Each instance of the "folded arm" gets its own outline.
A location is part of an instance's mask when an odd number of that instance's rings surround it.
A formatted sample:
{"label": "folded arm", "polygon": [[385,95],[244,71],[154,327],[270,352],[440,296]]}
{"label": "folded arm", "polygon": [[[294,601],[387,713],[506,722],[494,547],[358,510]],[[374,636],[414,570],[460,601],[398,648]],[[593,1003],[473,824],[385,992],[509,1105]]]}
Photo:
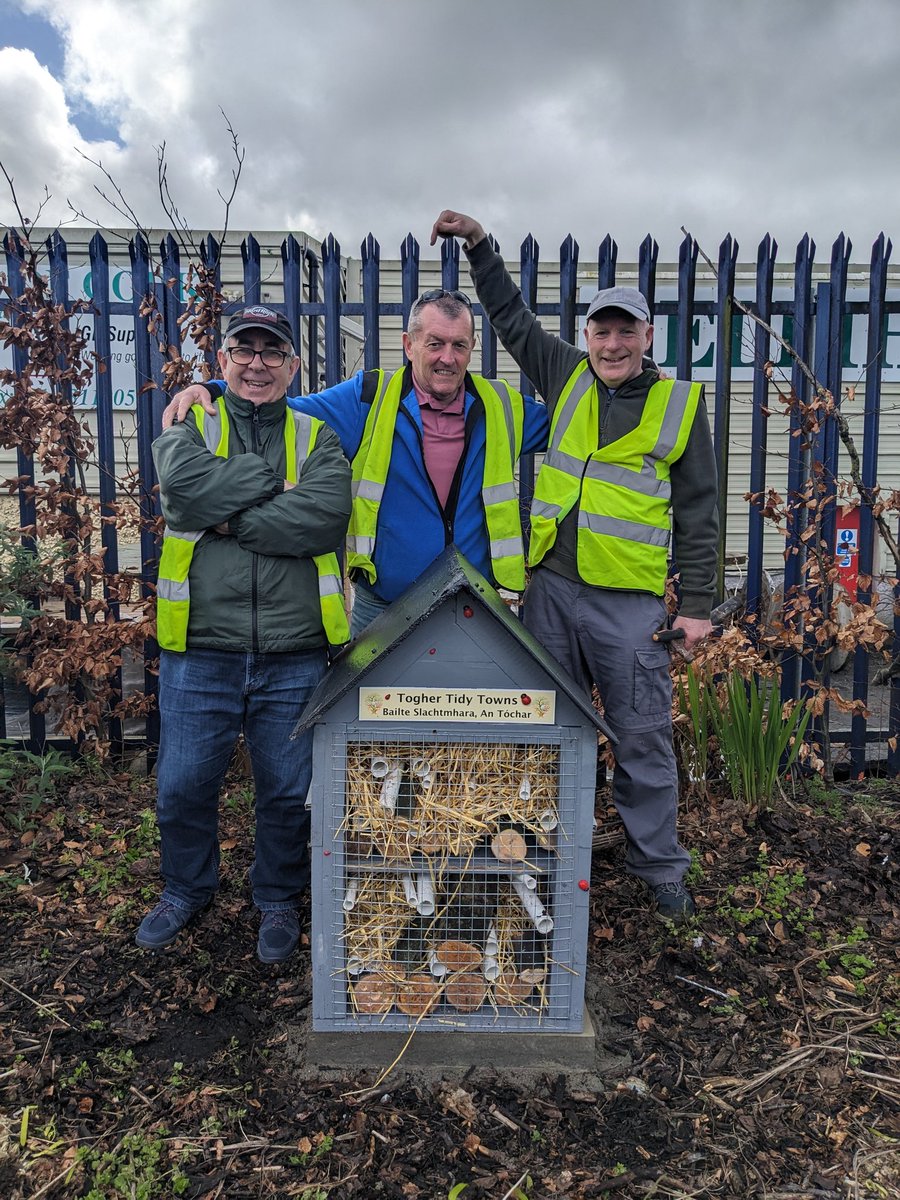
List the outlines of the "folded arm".
{"label": "folded arm", "polygon": [[326,427],[320,430],[314,451],[305,462],[297,484],[257,505],[240,512],[229,521],[228,527],[243,549],[272,556],[308,557],[333,551],[342,543],[350,516],[350,469],[335,433]]}
{"label": "folded arm", "polygon": [[175,530],[207,529],[227,522],[238,513],[284,494],[284,479],[256,454],[245,454],[226,459],[217,456],[207,449],[193,418],[190,414],[184,423],[166,430],[153,444],[153,456],[160,484],[161,507],[167,524]]}

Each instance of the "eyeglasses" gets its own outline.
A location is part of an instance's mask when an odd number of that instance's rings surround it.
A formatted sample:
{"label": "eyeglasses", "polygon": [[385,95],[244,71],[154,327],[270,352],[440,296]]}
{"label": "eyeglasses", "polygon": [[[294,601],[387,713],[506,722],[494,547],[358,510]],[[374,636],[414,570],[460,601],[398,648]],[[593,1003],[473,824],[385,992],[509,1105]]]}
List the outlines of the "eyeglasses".
{"label": "eyeglasses", "polygon": [[236,365],[250,365],[258,355],[264,366],[271,368],[280,368],[288,358],[293,357],[293,353],[270,346],[265,347],[261,350],[254,350],[251,346],[240,345],[227,348],[226,352]]}
{"label": "eyeglasses", "polygon": [[435,288],[427,291],[421,294],[415,302],[414,307],[418,307],[448,297],[460,302],[471,309],[472,303],[470,299],[464,292],[457,290],[449,290],[442,288]]}

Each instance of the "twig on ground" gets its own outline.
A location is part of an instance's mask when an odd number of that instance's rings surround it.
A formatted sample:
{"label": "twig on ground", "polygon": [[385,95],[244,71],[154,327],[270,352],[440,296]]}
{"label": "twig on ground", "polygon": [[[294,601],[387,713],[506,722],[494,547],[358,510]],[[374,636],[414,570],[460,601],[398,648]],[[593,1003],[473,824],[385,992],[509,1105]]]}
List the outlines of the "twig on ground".
{"label": "twig on ground", "polygon": [[680,975],[675,975],[674,978],[679,981],[727,1000],[735,999],[734,997],[720,990]]}
{"label": "twig on ground", "polygon": [[51,1017],[69,1029],[75,1028],[63,1018],[56,1013],[49,1005],[43,1002],[35,1000],[7,979],[0,975],[0,984],[3,984],[29,1003],[43,1014]]}
{"label": "twig on ground", "polygon": [[502,1200],[508,1200],[515,1195],[516,1191],[525,1183],[529,1176],[527,1169],[520,1177],[507,1191],[501,1199]]}

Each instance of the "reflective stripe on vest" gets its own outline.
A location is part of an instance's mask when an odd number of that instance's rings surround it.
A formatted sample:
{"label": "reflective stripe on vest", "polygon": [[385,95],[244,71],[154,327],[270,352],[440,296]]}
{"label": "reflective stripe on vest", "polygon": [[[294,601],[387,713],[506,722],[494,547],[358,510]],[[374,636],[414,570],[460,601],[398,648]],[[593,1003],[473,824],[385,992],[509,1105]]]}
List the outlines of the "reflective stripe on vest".
{"label": "reflective stripe on vest", "polygon": [[[525,579],[524,548],[515,482],[515,471],[523,436],[524,410],[522,396],[502,380],[490,380],[474,374],[470,378],[485,410],[485,454],[481,493],[484,506],[493,574],[499,584],[513,590],[523,590]],[[394,433],[403,391],[404,370],[388,373],[379,369],[376,393],[369,412],[358,451],[353,459],[352,510],[347,541],[349,567],[361,570],[373,585],[377,579],[374,557],[379,510],[390,465]]]}
{"label": "reflective stripe on vest", "polygon": [[[157,585],[157,639],[161,648],[183,652],[186,648],[190,601],[189,572],[195,547],[206,531],[174,531],[167,526],[164,533]],[[319,598],[323,627],[330,644],[339,645],[349,640],[350,633],[344,605],[343,581],[336,553],[312,557],[317,573]],[[286,409],[284,426],[286,477],[288,482],[296,484],[303,466],[314,448],[323,421]],[[217,414],[209,416],[200,405],[192,406],[196,421],[208,450],[220,457],[228,458],[230,423],[224,403],[221,398],[216,401]]]}
{"label": "reflective stripe on vest", "polygon": [[577,561],[579,574],[588,584],[664,594],[668,560],[671,490],[669,466],[683,454],[695,416],[701,390],[700,385],[677,380],[658,381],[648,392],[639,425],[616,441],[589,452],[598,443],[599,403],[595,379],[585,359],[570,376],[557,404],[552,423],[549,448],[537,480],[531,514],[530,564],[537,566],[555,542],[558,524],[578,503]]}

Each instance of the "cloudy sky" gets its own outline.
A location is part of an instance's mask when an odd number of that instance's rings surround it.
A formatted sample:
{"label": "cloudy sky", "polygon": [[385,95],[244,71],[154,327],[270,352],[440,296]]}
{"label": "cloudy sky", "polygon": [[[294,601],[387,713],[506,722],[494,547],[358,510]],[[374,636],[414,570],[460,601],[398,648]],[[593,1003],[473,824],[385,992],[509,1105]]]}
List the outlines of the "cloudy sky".
{"label": "cloudy sky", "polygon": [[[26,215],[34,212],[46,185],[52,195],[41,224],[72,218],[66,201],[108,226],[124,223],[93,190],[105,181],[85,157],[103,162],[146,227],[160,225],[156,148],[165,141],[170,185],[186,221],[199,230],[220,230],[234,162],[220,106],[231,121],[247,155],[230,219],[231,228],[331,232],[351,255],[370,230],[392,258],[408,231],[425,244],[439,209],[453,206],[478,216],[511,258],[530,231],[549,258],[570,232],[590,259],[607,231],[618,241],[621,261],[632,259],[648,231],[671,258],[685,225],[709,249],[731,231],[750,260],[761,237],[770,231],[788,260],[804,230],[815,237],[821,259],[840,230],[853,238],[855,260],[866,260],[879,231],[900,237],[900,5],[889,0],[352,0],[0,0],[0,155]],[[0,179],[0,225],[15,220],[7,188]]]}

